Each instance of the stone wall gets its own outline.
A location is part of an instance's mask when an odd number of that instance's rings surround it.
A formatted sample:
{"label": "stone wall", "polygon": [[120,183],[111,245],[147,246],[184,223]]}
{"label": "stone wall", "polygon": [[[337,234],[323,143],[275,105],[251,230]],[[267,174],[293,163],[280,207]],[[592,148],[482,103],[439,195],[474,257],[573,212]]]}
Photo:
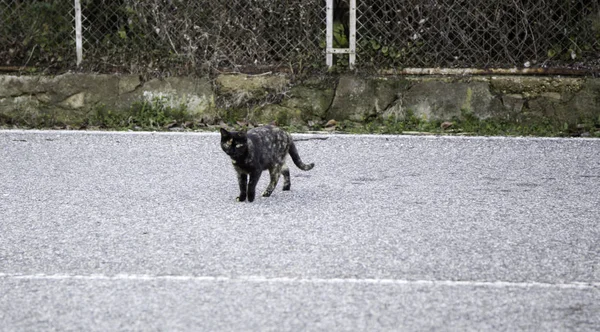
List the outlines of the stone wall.
{"label": "stone wall", "polygon": [[176,78],[169,78],[162,80],[154,79],[143,83],[139,76],[102,75],[86,74],[65,74],[57,76],[0,76],[0,120],[10,122],[35,126],[42,124],[56,125],[67,124],[77,124],[85,120],[99,107],[103,107],[117,111],[127,109],[133,102],[163,97],[170,103],[178,105],[184,104],[189,111],[199,116],[214,108],[214,96],[210,82],[202,79]]}
{"label": "stone wall", "polygon": [[32,126],[67,125],[74,126],[85,121],[100,107],[118,112],[125,110],[134,102],[159,98],[175,107],[182,107],[192,116],[206,123],[224,121],[249,121],[257,123],[276,121],[282,125],[303,125],[331,120],[362,122],[384,118],[402,119],[408,114],[427,120],[446,121],[469,114],[480,119],[496,118],[513,121],[531,121],[542,119],[564,123],[575,124],[583,119],[600,119],[600,79],[575,77],[491,76],[458,77],[454,76],[401,76],[363,77],[350,75],[308,78],[300,82],[293,82],[290,77],[283,75],[248,75],[238,74],[222,75],[213,79],[178,77],[143,81],[137,76],[117,75],[65,74],[57,76],[0,76],[0,122]]}

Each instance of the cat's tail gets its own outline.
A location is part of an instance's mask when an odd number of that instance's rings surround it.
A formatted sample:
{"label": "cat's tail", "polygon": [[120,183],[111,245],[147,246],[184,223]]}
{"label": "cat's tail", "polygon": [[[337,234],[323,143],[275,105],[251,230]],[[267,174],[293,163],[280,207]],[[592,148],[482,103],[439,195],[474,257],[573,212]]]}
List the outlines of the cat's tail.
{"label": "cat's tail", "polygon": [[314,163],[306,164],[303,163],[293,142],[291,142],[289,149],[289,153],[295,165],[302,170],[306,171],[310,170],[314,167]]}

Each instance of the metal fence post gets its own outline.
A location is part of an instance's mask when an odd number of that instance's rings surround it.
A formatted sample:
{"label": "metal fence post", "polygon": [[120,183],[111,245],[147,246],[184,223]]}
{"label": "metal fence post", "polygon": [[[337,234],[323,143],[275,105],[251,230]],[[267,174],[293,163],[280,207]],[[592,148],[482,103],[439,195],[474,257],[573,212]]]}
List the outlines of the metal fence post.
{"label": "metal fence post", "polygon": [[327,0],[326,3],[326,63],[329,68],[333,66],[333,54],[331,51],[333,48],[333,0]]}
{"label": "metal fence post", "polygon": [[76,48],[77,66],[80,66],[82,59],[82,28],[81,11],[81,7],[80,0],[74,0],[75,20],[75,34]]}
{"label": "metal fence post", "polygon": [[349,35],[350,33],[349,40],[349,68],[352,69],[354,68],[356,56],[356,25],[357,21],[356,10],[356,0],[350,0],[349,17]]}

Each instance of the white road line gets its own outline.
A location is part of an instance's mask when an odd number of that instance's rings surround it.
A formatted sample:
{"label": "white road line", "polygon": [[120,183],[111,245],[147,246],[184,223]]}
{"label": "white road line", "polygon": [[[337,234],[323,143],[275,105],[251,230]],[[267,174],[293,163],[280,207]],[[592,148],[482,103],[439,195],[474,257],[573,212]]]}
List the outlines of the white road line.
{"label": "white road line", "polygon": [[600,289],[600,282],[582,282],[560,283],[530,282],[490,281],[465,281],[443,280],[418,280],[396,279],[322,278],[267,277],[261,276],[237,276],[233,277],[221,276],[164,275],[128,274],[105,275],[101,274],[80,275],[66,274],[18,274],[0,273],[0,279],[27,280],[83,280],[130,281],[176,281],[242,283],[276,283],[299,284],[353,284],[376,285],[405,285],[428,286],[463,287],[521,288],[547,288],[570,289]]}
{"label": "white road line", "polygon": [[[430,135],[418,135],[401,134],[397,135],[383,134],[359,134],[333,133],[316,131],[308,133],[291,133],[296,137],[316,137],[357,138],[372,138],[379,139],[383,138],[406,139],[439,139],[462,140],[525,140],[538,141],[543,140],[566,141],[588,141],[599,142],[598,138],[572,137],[540,137],[518,136],[479,136],[441,135],[434,134]],[[45,135],[49,134],[54,135],[152,135],[175,136],[183,135],[192,136],[217,136],[220,134],[216,131],[196,131],[174,132],[152,131],[119,131],[65,130],[16,129],[0,129],[0,134],[40,134]]]}

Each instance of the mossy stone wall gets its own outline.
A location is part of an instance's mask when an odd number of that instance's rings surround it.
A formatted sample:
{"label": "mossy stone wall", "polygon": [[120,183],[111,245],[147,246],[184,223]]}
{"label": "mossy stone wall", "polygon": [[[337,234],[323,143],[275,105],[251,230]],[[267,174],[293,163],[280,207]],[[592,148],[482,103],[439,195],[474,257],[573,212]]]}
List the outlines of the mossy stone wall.
{"label": "mossy stone wall", "polygon": [[74,127],[93,118],[98,109],[110,110],[114,113],[124,112],[136,102],[157,100],[188,114],[189,118],[207,124],[217,124],[241,122],[258,124],[271,122],[305,128],[317,123],[323,124],[329,121],[364,123],[377,119],[384,120],[388,119],[401,120],[409,116],[429,121],[447,121],[466,116],[478,119],[494,119],[524,123],[531,121],[554,122],[574,126],[583,121],[600,122],[600,79],[588,77],[478,76],[463,77],[449,76],[391,76],[363,77],[356,75],[313,77],[298,80],[282,74],[262,75],[227,74],[211,78],[174,77],[144,81],[139,76],[127,75],[66,74],[57,76],[22,76],[8,75],[0,76],[0,123],[34,127],[43,127],[67,125]]}

